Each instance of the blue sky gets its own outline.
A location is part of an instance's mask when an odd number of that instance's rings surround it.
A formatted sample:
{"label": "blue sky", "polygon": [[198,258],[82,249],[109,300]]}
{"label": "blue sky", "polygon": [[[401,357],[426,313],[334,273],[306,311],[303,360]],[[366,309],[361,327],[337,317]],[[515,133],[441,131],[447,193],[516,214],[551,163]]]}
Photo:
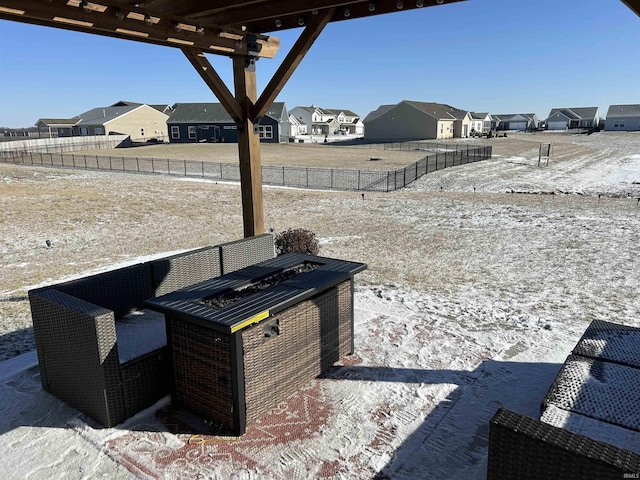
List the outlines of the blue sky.
{"label": "blue sky", "polygon": [[[535,113],[544,120],[552,107],[598,106],[602,117],[610,104],[640,103],[640,18],[618,0],[469,0],[461,3],[329,24],[278,97],[290,109],[301,104],[352,110],[363,117],[382,104],[394,104],[404,99],[444,103],[466,110],[495,113]],[[0,20],[0,126],[15,127],[31,126],[40,118],[64,118],[123,100],[145,103],[208,102],[218,101],[180,51],[176,49]],[[258,89],[262,90],[301,31],[297,30],[273,33],[282,41],[277,58],[257,61]],[[231,59],[209,55],[210,61],[232,90]]]}

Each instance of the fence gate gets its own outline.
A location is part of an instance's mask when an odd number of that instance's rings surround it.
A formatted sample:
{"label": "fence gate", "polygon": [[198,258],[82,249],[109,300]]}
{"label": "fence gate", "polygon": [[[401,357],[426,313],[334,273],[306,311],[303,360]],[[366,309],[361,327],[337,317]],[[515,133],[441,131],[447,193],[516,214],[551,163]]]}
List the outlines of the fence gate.
{"label": "fence gate", "polygon": [[540,145],[539,152],[539,157],[537,166],[540,167],[542,162],[542,160],[546,158],[546,166],[548,166],[550,157],[551,156],[552,144],[545,144],[541,143]]}

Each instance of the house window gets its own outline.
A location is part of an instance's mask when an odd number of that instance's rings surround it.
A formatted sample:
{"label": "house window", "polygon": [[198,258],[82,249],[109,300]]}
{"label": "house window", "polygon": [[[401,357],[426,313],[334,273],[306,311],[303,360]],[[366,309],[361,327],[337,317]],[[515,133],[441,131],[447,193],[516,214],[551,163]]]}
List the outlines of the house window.
{"label": "house window", "polygon": [[180,131],[179,126],[171,126],[171,138],[174,139],[179,139],[180,137]]}
{"label": "house window", "polygon": [[623,120],[616,120],[614,123],[614,128],[624,128],[625,126],[625,121]]}
{"label": "house window", "polygon": [[587,128],[590,128],[591,126],[591,121],[589,120],[586,121],[585,120],[583,126]]}
{"label": "house window", "polygon": [[188,138],[191,139],[197,139],[197,127],[195,126],[188,126]]}
{"label": "house window", "polygon": [[83,136],[88,136],[88,127],[80,127],[80,135]]}
{"label": "house window", "polygon": [[273,129],[271,125],[259,125],[259,138],[262,139],[272,139],[273,137]]}
{"label": "house window", "polygon": [[441,122],[440,127],[440,134],[443,134],[444,126]]}
{"label": "house window", "polygon": [[95,135],[104,135],[105,133],[104,127],[96,127],[94,131]]}

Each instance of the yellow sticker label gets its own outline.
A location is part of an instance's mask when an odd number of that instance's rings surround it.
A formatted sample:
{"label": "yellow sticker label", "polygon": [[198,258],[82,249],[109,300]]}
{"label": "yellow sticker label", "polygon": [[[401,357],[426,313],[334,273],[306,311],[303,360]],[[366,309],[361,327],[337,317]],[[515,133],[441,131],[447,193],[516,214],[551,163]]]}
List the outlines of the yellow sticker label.
{"label": "yellow sticker label", "polygon": [[230,332],[234,333],[239,330],[247,326],[252,324],[257,323],[269,317],[270,313],[268,309],[250,318],[239,324],[232,327]]}

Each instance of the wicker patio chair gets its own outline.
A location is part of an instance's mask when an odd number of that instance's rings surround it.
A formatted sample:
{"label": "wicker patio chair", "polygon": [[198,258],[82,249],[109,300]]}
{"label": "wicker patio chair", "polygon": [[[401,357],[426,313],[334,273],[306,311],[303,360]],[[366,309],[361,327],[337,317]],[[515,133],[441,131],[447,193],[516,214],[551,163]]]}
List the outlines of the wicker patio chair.
{"label": "wicker patio chair", "polygon": [[[106,426],[113,426],[167,393],[168,381],[160,374],[165,368],[166,352],[161,349],[121,365],[117,346],[116,321],[134,310],[143,308],[142,302],[153,295],[150,264],[142,264],[31,291],[29,295],[42,384],[44,389]],[[145,383],[137,382],[144,377]]]}
{"label": "wicker patio chair", "polygon": [[640,468],[640,456],[627,450],[589,438],[506,409],[500,408],[491,420],[489,427],[489,450],[487,480],[529,480],[576,480],[595,479],[602,480],[628,478],[636,478]]}
{"label": "wicker patio chair", "polygon": [[[143,301],[221,275],[224,260],[228,271],[275,257],[273,235],[265,234],[218,246],[211,246],[115,270],[29,291],[34,333],[43,389],[96,420],[103,426],[111,427],[152,404],[169,393],[172,380],[163,318],[159,321],[158,316],[144,310]],[[144,314],[134,320],[145,323],[137,342],[138,350],[134,356],[124,355],[118,341],[131,330],[123,319],[133,312]],[[165,335],[163,344],[157,341],[160,333]],[[150,343],[149,337],[157,338]]]}
{"label": "wicker patio chair", "polygon": [[275,257],[275,247],[273,235],[267,233],[219,245],[221,258],[221,273],[226,274],[231,272]]}

